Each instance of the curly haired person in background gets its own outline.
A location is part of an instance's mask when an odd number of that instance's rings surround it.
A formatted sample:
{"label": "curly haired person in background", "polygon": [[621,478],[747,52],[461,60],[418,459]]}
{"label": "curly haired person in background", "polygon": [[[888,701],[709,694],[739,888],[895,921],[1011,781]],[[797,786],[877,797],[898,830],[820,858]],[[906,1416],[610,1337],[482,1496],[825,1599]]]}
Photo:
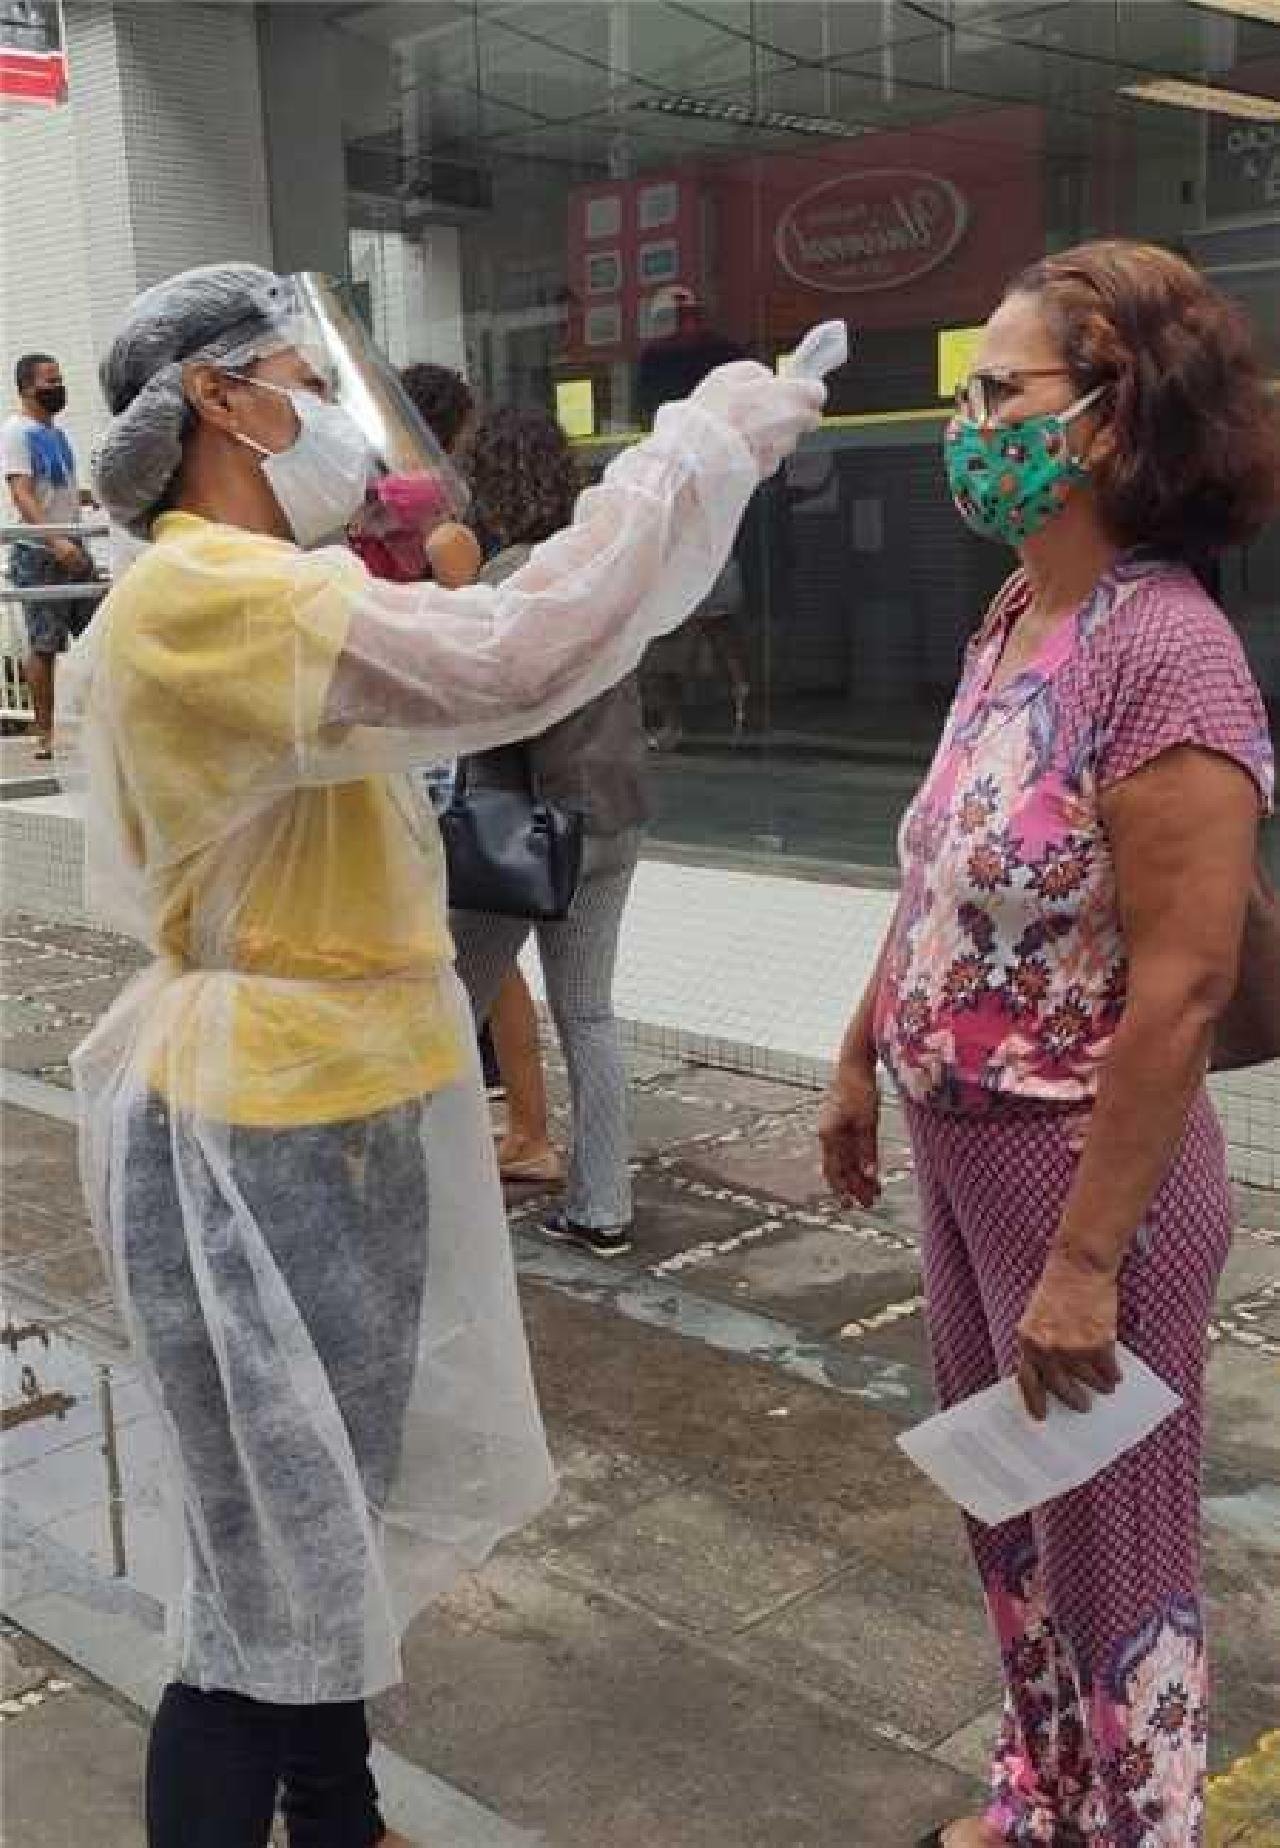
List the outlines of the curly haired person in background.
{"label": "curly haired person in background", "polygon": [[[545,1221],[548,1233],[607,1258],[630,1249],[631,1200],[625,1070],[611,996],[621,922],[649,812],[644,731],[637,680],[633,674],[542,736],[470,760],[469,780],[524,788],[532,769],[547,797],[581,809],[587,821],[583,875],[566,920],[536,926],[549,1003],[569,1070],[573,1127],[565,1209]],[[562,525],[580,487],[572,453],[560,427],[544,412],[503,409],[481,420],[471,456],[477,526],[493,550],[483,581],[499,584],[524,564],[533,545]],[[553,1179],[560,1166],[549,1145],[536,1028],[531,1004],[524,1056],[510,1057],[510,1037],[498,1039],[499,1060],[508,1092],[508,1134],[499,1159],[504,1178]],[[455,911],[451,916],[460,974],[481,1019],[495,993],[505,994],[530,925],[519,919]]]}

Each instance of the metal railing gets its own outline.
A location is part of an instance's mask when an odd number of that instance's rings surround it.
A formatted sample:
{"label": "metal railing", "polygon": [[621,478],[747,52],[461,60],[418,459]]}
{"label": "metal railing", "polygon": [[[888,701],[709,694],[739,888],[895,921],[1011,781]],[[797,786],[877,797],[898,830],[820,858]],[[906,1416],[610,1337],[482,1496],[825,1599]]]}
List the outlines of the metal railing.
{"label": "metal railing", "polygon": [[[30,651],[25,617],[26,609],[46,603],[99,602],[110,585],[105,577],[56,585],[23,587],[13,584],[7,576],[0,580],[0,721],[31,724],[34,716],[23,664]],[[105,538],[110,530],[106,522],[100,521],[37,525],[25,523],[0,524],[0,544],[40,543],[49,539],[70,538],[84,545],[88,540]]]}
{"label": "metal railing", "polygon": [[107,521],[101,520],[58,524],[0,523],[0,543],[17,543],[28,542],[34,537],[40,540],[58,537],[67,537],[79,540],[90,538],[106,538],[111,530]]}

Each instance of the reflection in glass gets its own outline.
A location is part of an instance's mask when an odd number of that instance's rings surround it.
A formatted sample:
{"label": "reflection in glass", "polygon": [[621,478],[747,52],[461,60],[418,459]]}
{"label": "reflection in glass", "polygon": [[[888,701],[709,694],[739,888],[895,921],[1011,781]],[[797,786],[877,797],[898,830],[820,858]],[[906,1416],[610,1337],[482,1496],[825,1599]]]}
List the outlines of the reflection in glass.
{"label": "reflection in glass", "polygon": [[[1174,78],[1280,99],[1280,27],[1175,0],[1073,0],[1027,7],[954,0],[946,7],[783,0],[685,5],[531,1],[503,8],[427,0],[418,4],[272,8],[267,44],[294,27],[279,53],[316,64],[314,94],[337,100],[293,121],[265,64],[268,132],[327,173],[336,145],[346,177],[344,244],[323,266],[349,270],[364,291],[375,332],[399,362],[430,357],[464,369],[484,401],[566,407],[587,476],[710,363],[745,352],[773,366],[813,320],[843,313],[858,333],[856,360],[837,379],[826,428],[753,503],[734,554],[735,582],[672,658],[656,657],[646,675],[663,837],[711,855],[777,853],[837,866],[890,867],[896,822],[937,736],[966,639],[1011,561],[966,532],[951,510],[938,458],[953,353],[962,352],[1014,271],[1044,251],[1112,231],[1176,245],[1246,306],[1280,372],[1280,125],[1142,103],[1121,94],[1137,78]],[[1280,536],[1223,561],[1219,586],[1276,717],[1280,709]],[[302,223],[293,204],[277,226],[319,264],[329,223]]]}

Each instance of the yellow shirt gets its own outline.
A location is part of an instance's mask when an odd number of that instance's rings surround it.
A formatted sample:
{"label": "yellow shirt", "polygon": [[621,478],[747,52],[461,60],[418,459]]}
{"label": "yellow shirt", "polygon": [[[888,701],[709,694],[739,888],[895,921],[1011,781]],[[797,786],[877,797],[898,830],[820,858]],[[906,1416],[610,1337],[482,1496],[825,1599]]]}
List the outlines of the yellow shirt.
{"label": "yellow shirt", "polygon": [[139,863],[159,952],[181,968],[150,1021],[143,1055],[150,1083],[180,1106],[234,1125],[293,1126],[365,1116],[453,1081],[463,1068],[463,1049],[442,980],[451,957],[442,853],[433,816],[404,778],[384,777],[307,788],[296,781],[308,746],[333,740],[322,725],[327,693],[364,567],[330,553],[312,560],[286,542],[172,513],[157,521],[152,549],[125,574],[103,611],[103,670],[123,834]]}

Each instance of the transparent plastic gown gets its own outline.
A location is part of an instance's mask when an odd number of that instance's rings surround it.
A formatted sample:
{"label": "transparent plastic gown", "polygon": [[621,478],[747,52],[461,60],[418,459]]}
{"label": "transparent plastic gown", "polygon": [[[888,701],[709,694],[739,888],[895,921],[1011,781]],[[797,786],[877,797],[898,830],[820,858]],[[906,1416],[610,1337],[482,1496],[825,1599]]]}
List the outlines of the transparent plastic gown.
{"label": "transparent plastic gown", "polygon": [[504,584],[452,592],[376,581],[341,547],[306,553],[273,539],[171,513],[106,601],[60,681],[84,799],[92,911],[148,943],[157,959],[95,1029],[74,1060],[90,1211],[162,1426],[149,1491],[180,1490],[171,1615],[182,1678],[284,1703],[360,1698],[399,1679],[399,1635],[410,1617],[554,1493],[520,1319],[508,1235],[467,1005],[452,969],[441,852],[433,818],[403,771],[542,731],[633,668],[647,643],[701,602],[722,566],[750,491],[817,419],[821,387],[739,364],[714,375],[581,498],[574,521]]}

